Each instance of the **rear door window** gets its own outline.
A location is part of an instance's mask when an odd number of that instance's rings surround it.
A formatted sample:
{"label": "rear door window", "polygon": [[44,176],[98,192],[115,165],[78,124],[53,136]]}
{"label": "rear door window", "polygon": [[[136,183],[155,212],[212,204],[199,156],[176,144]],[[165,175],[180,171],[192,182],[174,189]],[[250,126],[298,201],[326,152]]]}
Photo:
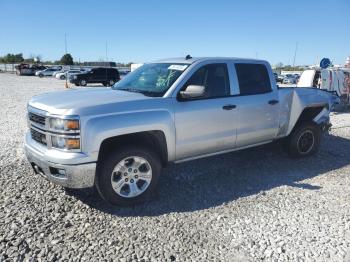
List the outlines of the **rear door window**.
{"label": "rear door window", "polygon": [[250,95],[267,93],[272,91],[269,75],[266,66],[262,64],[237,63],[236,63],[235,66],[239,84],[240,92],[241,95]]}

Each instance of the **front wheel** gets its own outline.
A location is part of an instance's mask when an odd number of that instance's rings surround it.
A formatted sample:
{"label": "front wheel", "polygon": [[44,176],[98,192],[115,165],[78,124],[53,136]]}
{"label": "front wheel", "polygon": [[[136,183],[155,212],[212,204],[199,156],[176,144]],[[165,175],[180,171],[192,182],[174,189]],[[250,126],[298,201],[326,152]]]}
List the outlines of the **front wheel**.
{"label": "front wheel", "polygon": [[286,142],[287,150],[291,157],[296,158],[304,157],[312,155],[317,152],[320,144],[321,138],[321,131],[320,127],[313,122],[306,122],[297,126],[292,132],[288,138]]}
{"label": "front wheel", "polygon": [[66,77],[63,75],[61,75],[60,78],[62,80],[64,80]]}
{"label": "front wheel", "polygon": [[161,172],[161,163],[159,157],[151,150],[141,147],[128,146],[128,147],[121,148],[109,155],[99,163],[96,179],[96,188],[103,199],[113,205],[130,205],[142,202],[146,200],[151,195],[155,189]]}

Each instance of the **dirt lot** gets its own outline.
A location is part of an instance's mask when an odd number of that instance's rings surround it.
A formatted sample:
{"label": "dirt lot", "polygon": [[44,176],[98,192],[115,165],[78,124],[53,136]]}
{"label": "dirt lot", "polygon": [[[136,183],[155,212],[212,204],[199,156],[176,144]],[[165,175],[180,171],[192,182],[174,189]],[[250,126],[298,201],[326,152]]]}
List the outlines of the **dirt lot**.
{"label": "dirt lot", "polygon": [[7,74],[0,75],[0,261],[25,260],[53,261],[57,260],[126,261],[288,261],[350,261],[350,112],[332,113],[333,130],[325,137],[319,153],[313,157],[297,160],[291,160],[277,144],[237,152],[167,167],[161,179],[154,201],[131,208],[119,208],[106,206],[92,190],[67,191],[46,181],[33,173],[23,154],[23,138],[27,128],[25,116],[27,101],[35,94],[64,89],[64,82],[49,78],[23,77]]}

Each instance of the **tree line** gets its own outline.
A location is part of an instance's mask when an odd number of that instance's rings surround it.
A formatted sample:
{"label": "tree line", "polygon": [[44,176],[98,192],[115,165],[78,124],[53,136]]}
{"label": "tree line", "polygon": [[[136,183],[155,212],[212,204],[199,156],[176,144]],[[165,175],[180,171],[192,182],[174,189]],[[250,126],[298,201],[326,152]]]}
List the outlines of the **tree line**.
{"label": "tree line", "polygon": [[3,63],[33,63],[38,62],[36,63],[53,64],[72,65],[74,64],[73,57],[69,54],[64,54],[60,60],[56,61],[41,61],[41,56],[35,56],[37,57],[32,56],[28,58],[24,58],[22,53],[14,54],[8,53],[8,54],[4,56],[0,56],[0,62]]}
{"label": "tree line", "polygon": [[283,65],[283,63],[279,62],[281,63],[277,63],[274,67],[276,69],[282,70],[285,71],[304,71],[305,69],[305,67],[303,66],[295,66],[287,65]]}
{"label": "tree line", "polygon": [[[0,63],[7,63],[11,64],[22,63],[40,63],[48,65],[80,65],[80,63],[73,60],[73,59],[72,55],[68,53],[63,55],[60,60],[52,61],[43,61],[40,55],[36,56],[31,56],[28,58],[24,58],[22,53],[14,54],[8,53],[8,54],[4,56],[0,56]],[[116,63],[118,67],[119,66],[130,66],[131,63]]]}

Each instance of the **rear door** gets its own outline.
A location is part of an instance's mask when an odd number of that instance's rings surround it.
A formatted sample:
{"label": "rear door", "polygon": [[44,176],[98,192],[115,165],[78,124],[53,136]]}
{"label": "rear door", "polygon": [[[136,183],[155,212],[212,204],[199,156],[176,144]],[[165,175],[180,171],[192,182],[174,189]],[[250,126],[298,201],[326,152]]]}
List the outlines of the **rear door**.
{"label": "rear door", "polygon": [[237,128],[237,147],[243,147],[266,142],[273,140],[276,136],[278,131],[279,106],[278,95],[278,91],[273,89],[276,87],[271,70],[268,70],[266,63],[258,63],[236,62],[234,65],[236,78],[239,88],[239,93],[236,98],[235,102],[237,106],[238,117]]}
{"label": "rear door", "polygon": [[92,68],[91,70],[86,73],[84,73],[84,77],[82,78],[87,78],[88,82],[93,83],[95,78],[97,68]]}
{"label": "rear door", "polygon": [[94,75],[93,82],[97,83],[100,82],[105,81],[107,71],[105,70],[107,69],[101,68],[97,68]]}

